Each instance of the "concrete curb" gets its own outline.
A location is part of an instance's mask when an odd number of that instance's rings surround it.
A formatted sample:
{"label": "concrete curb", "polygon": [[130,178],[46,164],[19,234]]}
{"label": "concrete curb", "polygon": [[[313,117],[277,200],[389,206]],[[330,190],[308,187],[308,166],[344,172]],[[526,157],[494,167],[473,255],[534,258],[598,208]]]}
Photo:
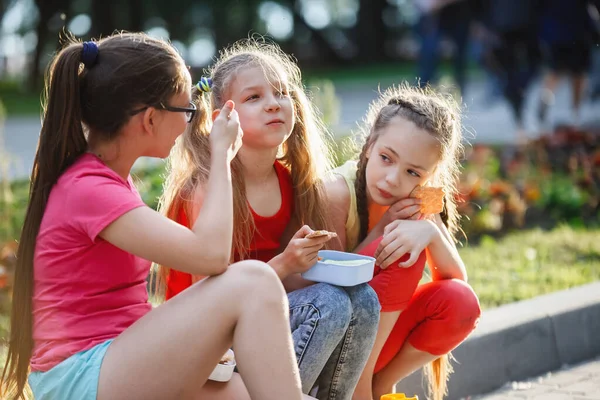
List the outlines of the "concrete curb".
{"label": "concrete curb", "polygon": [[[448,400],[457,400],[472,395],[488,393],[511,381],[521,380],[539,375],[549,371],[558,369],[565,364],[573,364],[600,356],[600,281],[564,291],[554,293],[484,311],[476,331],[460,346],[453,353],[456,360],[453,364],[455,372],[450,376]],[[411,395],[416,394],[425,399],[422,374],[418,371],[402,381],[397,386],[397,390]]]}

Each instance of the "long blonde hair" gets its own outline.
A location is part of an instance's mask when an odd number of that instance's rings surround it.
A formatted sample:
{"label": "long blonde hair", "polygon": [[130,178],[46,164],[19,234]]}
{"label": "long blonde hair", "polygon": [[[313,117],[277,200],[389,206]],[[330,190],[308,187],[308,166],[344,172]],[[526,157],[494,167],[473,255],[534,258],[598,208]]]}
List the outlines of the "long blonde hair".
{"label": "long blonde hair", "polygon": [[[382,131],[394,117],[399,116],[413,122],[417,127],[426,131],[440,142],[440,157],[436,171],[430,180],[433,185],[443,187],[445,192],[445,205],[441,217],[454,239],[460,229],[459,225],[460,217],[457,210],[456,198],[458,193],[457,184],[460,171],[460,161],[463,149],[460,110],[456,102],[450,97],[435,92],[428,87],[421,89],[404,84],[386,90],[371,104],[361,127],[361,132],[365,140],[359,158],[355,188],[357,199],[357,206],[360,222],[360,242],[366,237],[368,229],[368,214],[366,180],[367,151],[376,141]],[[443,355],[425,367],[429,391],[434,400],[441,400],[447,392],[447,381],[452,369],[449,359],[451,355]]]}
{"label": "long blonde hair", "polygon": [[[290,171],[294,190],[294,207],[295,221],[298,225],[307,224],[316,229],[328,229],[331,225],[326,212],[325,191],[322,179],[332,166],[332,153],[327,141],[328,133],[307,96],[302,83],[300,70],[295,61],[275,44],[260,38],[252,38],[239,41],[221,52],[217,61],[207,72],[206,77],[212,79],[212,89],[210,93],[203,93],[194,87],[193,95],[198,111],[185,133],[178,140],[169,158],[166,181],[159,208],[168,218],[177,219],[182,209],[190,220],[189,204],[195,189],[206,182],[209,174],[210,158],[209,134],[212,124],[212,111],[221,107],[228,100],[229,86],[241,68],[260,67],[266,73],[273,73],[277,76],[287,78],[288,90],[293,103],[296,120],[291,134],[280,148],[278,159]],[[256,227],[247,201],[242,161],[236,157],[232,162],[234,217],[233,253],[242,259],[247,255]],[[161,265],[157,288],[162,291],[169,268]]]}

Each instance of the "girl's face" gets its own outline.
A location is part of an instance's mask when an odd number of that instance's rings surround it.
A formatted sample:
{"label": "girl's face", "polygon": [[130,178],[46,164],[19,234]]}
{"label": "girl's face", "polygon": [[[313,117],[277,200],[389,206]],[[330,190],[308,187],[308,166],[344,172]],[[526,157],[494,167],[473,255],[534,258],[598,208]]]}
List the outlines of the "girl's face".
{"label": "girl's face", "polygon": [[416,186],[425,184],[435,171],[440,157],[440,145],[437,139],[427,131],[419,128],[412,122],[402,117],[396,116],[379,132],[379,136],[367,152],[366,179],[368,199],[382,205],[390,205],[401,199],[406,198]]}
{"label": "girl's face", "polygon": [[[188,126],[189,114],[185,112],[164,110],[157,108],[154,114],[153,121],[155,124],[153,140],[146,155],[151,157],[166,158],[169,154],[177,139],[185,130]],[[185,85],[185,90],[181,93],[176,94],[166,101],[165,106],[179,108],[191,108],[191,78],[186,68],[185,72],[188,76],[189,84]]]}
{"label": "girl's face", "polygon": [[[158,158],[166,158],[169,154],[177,139],[185,130],[188,124],[188,113],[182,112],[175,112],[164,110],[159,110],[163,115],[159,122],[160,126],[160,132],[157,136],[158,143],[157,148],[159,152]],[[180,108],[191,108],[191,90],[187,90],[184,93],[173,96],[170,100],[168,106]]]}
{"label": "girl's face", "polygon": [[231,82],[229,88],[229,96],[236,104],[235,108],[238,112],[241,127],[244,133],[243,140],[244,146],[260,149],[273,149],[281,145],[290,135],[295,123],[295,114],[292,100],[288,91],[288,85],[286,80],[280,76],[266,75],[264,70],[258,66],[239,71]]}

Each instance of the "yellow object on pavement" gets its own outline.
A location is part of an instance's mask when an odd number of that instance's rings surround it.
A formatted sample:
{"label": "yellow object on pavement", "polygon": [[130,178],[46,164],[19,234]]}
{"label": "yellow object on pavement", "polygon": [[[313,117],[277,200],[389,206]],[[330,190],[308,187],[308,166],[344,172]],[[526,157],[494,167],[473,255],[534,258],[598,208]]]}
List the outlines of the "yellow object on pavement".
{"label": "yellow object on pavement", "polygon": [[405,397],[407,396],[403,393],[397,393],[395,394],[386,394],[380,397],[380,400],[418,400],[418,396],[410,397]]}

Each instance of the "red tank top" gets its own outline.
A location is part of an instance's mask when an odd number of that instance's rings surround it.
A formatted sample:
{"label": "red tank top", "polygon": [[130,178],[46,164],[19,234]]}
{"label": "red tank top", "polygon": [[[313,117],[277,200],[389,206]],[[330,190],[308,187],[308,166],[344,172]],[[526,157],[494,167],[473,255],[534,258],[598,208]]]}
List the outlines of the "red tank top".
{"label": "red tank top", "polygon": [[[280,209],[273,216],[265,217],[259,215],[250,207],[256,228],[246,259],[255,259],[267,262],[277,255],[280,247],[280,240],[291,218],[294,205],[294,193],[292,181],[290,173],[279,161],[275,161],[274,166],[278,178],[280,191],[282,200]],[[168,300],[188,287],[192,285],[192,275],[171,269],[167,278],[167,282],[166,299]],[[191,225],[183,208],[179,210],[176,222],[191,228]],[[242,258],[235,254],[234,259],[238,261]]]}

